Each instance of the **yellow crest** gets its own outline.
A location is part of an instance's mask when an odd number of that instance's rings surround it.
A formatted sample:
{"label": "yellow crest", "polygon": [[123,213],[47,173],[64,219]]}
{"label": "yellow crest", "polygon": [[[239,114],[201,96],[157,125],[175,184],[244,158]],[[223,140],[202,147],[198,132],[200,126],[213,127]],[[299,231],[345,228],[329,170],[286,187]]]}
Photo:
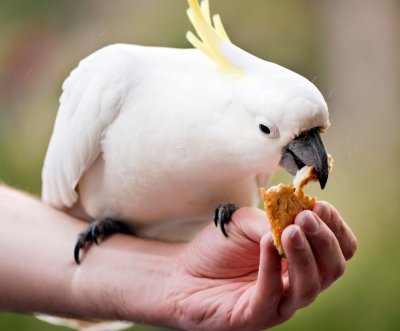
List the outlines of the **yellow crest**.
{"label": "yellow crest", "polygon": [[223,40],[230,41],[228,36],[223,26],[221,19],[219,15],[213,15],[211,20],[208,0],[203,0],[199,6],[198,0],[188,0],[189,6],[187,13],[192,24],[199,37],[197,37],[190,31],[188,31],[186,36],[188,40],[194,47],[203,52],[218,64],[223,70],[240,70],[229,62],[221,50],[221,44]]}

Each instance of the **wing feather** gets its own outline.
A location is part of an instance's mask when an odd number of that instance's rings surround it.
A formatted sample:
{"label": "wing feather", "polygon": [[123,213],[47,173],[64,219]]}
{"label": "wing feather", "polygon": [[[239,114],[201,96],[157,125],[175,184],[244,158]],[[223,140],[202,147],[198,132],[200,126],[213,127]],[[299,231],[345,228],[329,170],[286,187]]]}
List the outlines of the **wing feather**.
{"label": "wing feather", "polygon": [[[78,196],[75,189],[80,179],[85,172],[101,154],[101,141],[108,127],[119,114],[123,98],[123,93],[121,81],[123,81],[123,71],[119,62],[114,65],[109,63],[110,57],[96,56],[94,54],[81,62],[79,66],[73,71],[63,84],[63,92],[60,98],[60,105],[53,133],[49,145],[42,172],[42,200],[57,208],[70,207],[77,201]],[[102,62],[108,59],[106,63]]]}

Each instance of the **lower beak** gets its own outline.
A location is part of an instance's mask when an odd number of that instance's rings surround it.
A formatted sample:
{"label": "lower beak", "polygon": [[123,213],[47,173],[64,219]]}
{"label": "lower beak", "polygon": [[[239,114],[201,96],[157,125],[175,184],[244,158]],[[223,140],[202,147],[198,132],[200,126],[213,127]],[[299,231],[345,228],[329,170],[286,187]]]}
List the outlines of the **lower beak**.
{"label": "lower beak", "polygon": [[303,133],[283,148],[282,152],[282,156],[280,161],[280,165],[293,175],[295,175],[297,171],[306,165],[314,167],[322,190],[326,185],[329,173],[328,160],[328,156],[325,147],[321,138],[319,128],[314,128]]}

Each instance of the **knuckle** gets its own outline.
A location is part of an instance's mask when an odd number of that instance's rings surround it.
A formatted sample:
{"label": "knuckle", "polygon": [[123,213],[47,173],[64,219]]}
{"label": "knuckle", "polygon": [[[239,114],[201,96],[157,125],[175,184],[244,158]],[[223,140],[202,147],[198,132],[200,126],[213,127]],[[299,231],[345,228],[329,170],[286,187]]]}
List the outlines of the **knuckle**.
{"label": "knuckle", "polygon": [[343,235],[343,234],[345,231],[344,223],[334,210],[332,210],[332,213],[330,219],[326,223],[331,230],[337,236]]}
{"label": "knuckle", "polygon": [[354,255],[357,249],[357,241],[355,237],[353,237],[350,241],[350,243],[348,247],[344,253],[345,257],[347,260],[352,258]]}
{"label": "knuckle", "polygon": [[332,268],[328,271],[327,271],[322,275],[321,276],[321,288],[327,288],[334,282],[344,274],[346,267],[346,262],[344,259],[339,262]]}
{"label": "knuckle", "polygon": [[340,261],[334,269],[333,272],[333,281],[337,280],[339,278],[344,274],[346,267],[346,263],[343,259],[342,261]]}
{"label": "knuckle", "polygon": [[302,306],[306,306],[314,301],[320,291],[320,284],[316,282],[315,282],[306,289],[304,291],[302,295],[302,302],[303,302]]}
{"label": "knuckle", "polygon": [[345,228],[344,223],[338,220],[336,220],[336,222],[334,224],[334,230],[333,230],[337,237],[342,237],[346,235],[346,226]]}
{"label": "knuckle", "polygon": [[295,307],[291,304],[290,306],[286,304],[287,305],[285,305],[278,307],[277,314],[278,320],[282,321],[282,322],[290,319],[295,313],[297,309],[296,307]]}
{"label": "knuckle", "polygon": [[274,306],[278,306],[281,299],[282,294],[282,290],[283,290],[281,286],[278,286],[271,290],[269,296],[269,302]]}
{"label": "knuckle", "polygon": [[335,248],[338,249],[338,242],[336,237],[331,233],[327,235],[325,240],[324,247],[327,251],[331,251],[335,249]]}

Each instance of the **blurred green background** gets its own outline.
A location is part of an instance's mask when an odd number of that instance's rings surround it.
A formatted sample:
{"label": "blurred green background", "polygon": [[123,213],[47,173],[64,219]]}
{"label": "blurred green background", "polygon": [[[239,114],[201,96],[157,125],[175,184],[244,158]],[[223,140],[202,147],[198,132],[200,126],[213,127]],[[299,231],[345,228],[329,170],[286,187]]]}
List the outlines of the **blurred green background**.
{"label": "blurred green background", "polygon": [[[358,237],[359,248],[355,257],[348,265],[346,274],[309,307],[300,311],[289,321],[275,330],[400,330],[400,269],[399,248],[400,174],[400,2],[388,0],[251,0],[211,0],[211,11],[220,13],[232,40],[239,46],[262,58],[281,64],[313,80],[326,97],[330,110],[332,126],[325,135],[326,146],[335,159],[334,169],[325,191],[311,188],[312,193],[333,203],[341,212]],[[190,27],[185,12],[187,3],[183,0],[87,0],[83,1],[51,0],[2,0],[0,6],[0,180],[12,186],[39,195],[41,166],[56,114],[62,81],[81,59],[102,46],[118,42],[175,47],[189,47],[184,34]],[[48,325],[29,316],[0,312],[0,330],[62,330],[63,328]],[[291,180],[286,174],[278,174],[274,182]],[[139,326],[133,330],[163,330],[159,328]]]}

